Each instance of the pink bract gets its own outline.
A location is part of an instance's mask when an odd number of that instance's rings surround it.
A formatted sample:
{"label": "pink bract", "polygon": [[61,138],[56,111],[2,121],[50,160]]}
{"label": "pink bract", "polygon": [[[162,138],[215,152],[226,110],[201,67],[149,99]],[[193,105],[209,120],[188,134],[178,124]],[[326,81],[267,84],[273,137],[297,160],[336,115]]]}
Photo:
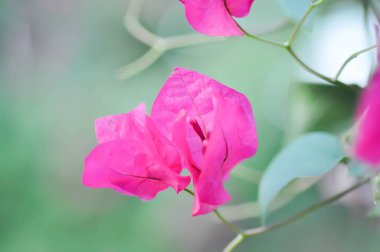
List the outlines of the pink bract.
{"label": "pink bract", "polygon": [[369,85],[363,93],[359,103],[358,110],[358,115],[359,125],[356,140],[355,149],[355,153],[357,158],[375,167],[379,168],[380,162],[380,64],[376,70],[373,76]]}
{"label": "pink bract", "polygon": [[96,120],[96,132],[98,144],[86,159],[83,180],[84,185],[97,188],[111,188],[123,194],[137,196],[143,200],[151,200],[161,191],[171,187],[178,192],[185,189],[190,181],[190,177],[184,177],[180,175],[183,167],[190,171],[194,187],[194,202],[193,215],[200,215],[209,213],[230,200],[230,196],[224,187],[224,182],[228,180],[231,170],[241,161],[255,154],[258,144],[255,124],[250,103],[244,95],[202,74],[181,68],[177,68],[173,72],[159,93],[153,105],[151,118],[146,115],[144,105],[140,105],[129,113],[104,117]]}
{"label": "pink bract", "polygon": [[181,151],[184,164],[192,175],[195,195],[195,201],[193,215],[206,214],[229,201],[230,197],[222,183],[227,180],[233,167],[243,160],[255,154],[258,144],[255,124],[251,107],[247,98],[242,94],[202,74],[181,68],[176,68],[164,85],[154,103],[152,110],[152,118],[165,136],[171,139]]}
{"label": "pink bract", "polygon": [[181,0],[185,7],[185,14],[190,25],[197,31],[204,34],[212,36],[234,36],[243,35],[243,33],[232,17],[243,17],[248,15],[252,4],[254,0]]}
{"label": "pink bract", "polygon": [[161,191],[166,189],[170,186],[178,192],[186,188],[190,181],[190,177],[183,177],[179,175],[182,169],[181,160],[179,154],[173,144],[157,130],[151,119],[145,115],[145,107],[141,105],[127,114],[116,115],[104,117],[96,120],[96,131],[99,144],[88,156],[85,161],[85,167],[83,177],[83,184],[90,187],[99,188],[111,188],[122,194],[137,196],[143,200],[148,200],[152,199]]}

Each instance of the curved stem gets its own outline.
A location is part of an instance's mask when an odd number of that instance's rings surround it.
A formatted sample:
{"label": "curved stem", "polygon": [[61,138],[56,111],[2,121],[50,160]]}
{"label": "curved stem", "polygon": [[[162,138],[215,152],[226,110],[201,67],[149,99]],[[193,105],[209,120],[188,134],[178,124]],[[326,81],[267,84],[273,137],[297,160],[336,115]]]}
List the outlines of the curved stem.
{"label": "curved stem", "polygon": [[334,84],[334,81],[330,78],[320,73],[313,69],[301,60],[295,53],[291,47],[288,47],[287,50],[290,54],[305,70],[314,75],[332,84]]}
{"label": "curved stem", "polygon": [[261,42],[274,46],[282,48],[285,48],[285,45],[277,42],[262,38],[249,33],[234,19],[232,20],[234,20],[236,24],[243,33],[248,37]]}
{"label": "curved stem", "polygon": [[[217,210],[217,209],[212,212],[228,227],[228,228],[234,232],[240,235],[243,235],[244,237],[244,234],[239,227],[236,226],[223,217],[221,213]],[[184,189],[184,190],[191,195],[194,196],[194,192],[187,188]]]}
{"label": "curved stem", "polygon": [[131,63],[119,69],[117,72],[116,78],[121,80],[129,78],[145,70],[146,69],[159,59],[162,54],[166,51],[166,48],[164,43],[157,42],[156,44],[152,46],[150,50],[149,50],[139,58]]}
{"label": "curved stem", "polygon": [[[165,38],[167,44],[168,50],[203,44],[223,41],[228,39],[228,37],[212,37],[201,35],[197,33],[191,33],[189,34],[177,35]],[[256,34],[267,34],[275,31],[289,24],[289,19],[283,19],[264,24],[256,28]]]}
{"label": "curved stem", "polygon": [[184,191],[185,191],[190,194],[190,195],[194,197],[194,192],[187,188],[185,188]]}
{"label": "curved stem", "polygon": [[240,228],[236,226],[224,218],[218,210],[217,209],[213,211],[216,216],[227,226],[233,231],[238,234],[241,235],[245,236],[245,235]]}
{"label": "curved stem", "polygon": [[124,17],[124,24],[127,30],[137,39],[143,43],[149,46],[153,46],[157,40],[161,38],[147,29],[138,21],[138,18],[141,12],[144,2],[144,0],[131,0],[128,8]]}
{"label": "curved stem", "polygon": [[285,45],[280,43],[269,40],[253,35],[249,33],[245,32],[245,35],[255,40],[271,45],[282,48],[285,48]]}
{"label": "curved stem", "polygon": [[[194,33],[166,37],[162,37],[150,31],[139,22],[139,16],[142,10],[144,0],[131,0],[128,8],[124,17],[124,24],[127,30],[139,41],[151,47],[151,49],[137,60],[125,66],[118,71],[117,78],[120,79],[124,79],[129,78],[139,73],[147,68],[151,65],[164,53],[169,50],[203,44],[222,41],[228,39],[224,37],[208,37]],[[262,26],[257,28],[257,33],[261,34],[270,33],[278,29],[283,27],[289,23],[289,19],[283,19],[274,22],[265,24]]]}
{"label": "curved stem", "polygon": [[222,41],[228,39],[224,37],[210,37],[204,36],[196,33],[192,34],[193,33],[190,34],[178,35],[166,38],[165,39],[168,46],[168,50],[187,47],[203,44]]}
{"label": "curved stem", "polygon": [[243,234],[239,234],[224,248],[223,252],[231,252],[235,250],[235,249],[239,244],[245,240],[246,236],[242,235]]}
{"label": "curved stem", "polygon": [[345,68],[352,60],[356,58],[362,54],[379,47],[380,45],[376,44],[376,45],[371,46],[362,50],[358,51],[354,53],[349,57],[347,58],[338,71],[334,79],[337,80],[339,80],[338,79]]}
{"label": "curved stem", "polygon": [[307,11],[301,19],[297,24],[291,34],[288,40],[284,44],[280,43],[261,38],[253,35],[249,33],[244,29],[234,20],[236,24],[244,34],[248,37],[267,44],[281,48],[285,49],[295,60],[299,64],[307,71],[317,77],[327,82],[336,86],[349,89],[356,92],[353,88],[346,84],[337,80],[324,75],[318,72],[309,66],[300,59],[295,53],[292,48],[293,43],[305,21],[314,9],[316,7],[324,1],[320,0],[318,2],[312,3]]}
{"label": "curved stem", "polygon": [[299,22],[298,22],[290,36],[287,42],[286,41],[286,46],[289,47],[293,44],[296,37],[302,27],[304,23],[311,13],[315,7],[316,7],[323,2],[323,0],[319,0],[314,3],[311,4],[306,12]]}
{"label": "curved stem", "polygon": [[316,76],[321,79],[324,80],[329,83],[336,86],[356,93],[357,91],[357,89],[351,85],[348,85],[340,81],[329,77],[318,72],[309,66],[300,59],[295,53],[291,47],[287,47],[287,50],[290,54],[300,65],[302,67],[307,71],[315,76]]}
{"label": "curved stem", "polygon": [[287,47],[286,49],[290,54],[300,65],[302,67],[307,71],[312,74],[325,81],[338,87],[339,87],[351,90],[357,92],[349,86],[339,81],[335,80],[320,73],[315,70],[309,66],[300,59],[295,53],[291,47]]}
{"label": "curved stem", "polygon": [[308,208],[307,208],[299,213],[283,221],[272,225],[255,228],[247,230],[244,231],[245,235],[248,236],[254,236],[272,231],[279,228],[294,222],[295,221],[300,219],[317,210],[338,200],[355,190],[370,182],[372,178],[367,178],[365,179],[360,181],[344,191],[334,196],[320,202]]}
{"label": "curved stem", "polygon": [[223,0],[224,4],[224,5],[230,16],[235,23],[241,31],[242,32],[247,36],[258,41],[271,45],[276,46],[282,48],[284,48],[284,45],[280,43],[269,40],[260,37],[254,36],[256,35],[251,34],[244,29],[233,17],[228,7],[226,0]]}
{"label": "curved stem", "polygon": [[[242,231],[242,234],[238,234],[237,236],[226,248],[225,251],[232,252],[241,242],[250,237],[254,237],[254,236],[270,232],[292,223],[306,216],[315,211],[336,201],[366,184],[370,182],[371,178],[370,177],[360,181],[344,191],[334,196],[320,202],[304,210],[299,213],[294,215],[283,221],[272,225],[259,227]],[[230,250],[226,250],[227,248]]]}

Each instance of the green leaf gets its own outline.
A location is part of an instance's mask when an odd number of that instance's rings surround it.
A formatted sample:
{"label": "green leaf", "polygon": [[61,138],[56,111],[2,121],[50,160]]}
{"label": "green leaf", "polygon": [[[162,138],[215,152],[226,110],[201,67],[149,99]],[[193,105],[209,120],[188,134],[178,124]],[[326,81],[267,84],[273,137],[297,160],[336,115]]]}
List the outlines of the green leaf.
{"label": "green leaf", "polygon": [[358,93],[356,93],[330,85],[309,83],[311,84],[297,84],[292,87],[289,107],[288,126],[288,139],[293,139],[298,136],[307,132],[316,131],[340,132],[352,126],[352,117],[354,113],[356,105],[356,101],[358,97]]}
{"label": "green leaf", "polygon": [[339,139],[332,134],[318,132],[305,135],[295,141],[283,150],[274,158],[265,172],[259,187],[259,203],[263,220],[265,220],[270,206],[273,201],[282,190],[291,182],[295,179],[309,177],[320,176],[331,170],[345,157],[344,152],[341,146]]}

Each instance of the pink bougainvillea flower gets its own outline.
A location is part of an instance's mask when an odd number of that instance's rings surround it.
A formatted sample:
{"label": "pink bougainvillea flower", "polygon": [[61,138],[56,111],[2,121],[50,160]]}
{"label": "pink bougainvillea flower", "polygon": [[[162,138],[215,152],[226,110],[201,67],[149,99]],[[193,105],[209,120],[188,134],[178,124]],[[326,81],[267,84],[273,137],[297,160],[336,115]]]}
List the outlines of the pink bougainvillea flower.
{"label": "pink bougainvillea flower", "polygon": [[247,16],[254,0],[181,0],[185,7],[185,14],[190,25],[197,31],[204,34],[212,36],[234,36],[243,35],[243,33],[232,17],[242,17]]}
{"label": "pink bougainvillea flower", "polygon": [[145,108],[143,104],[130,112],[131,113],[104,117],[96,120],[96,132],[99,144],[88,156],[85,161],[85,166],[83,180],[84,185],[96,188],[111,188],[122,194],[137,196],[143,200],[148,200],[152,199],[161,191],[166,189],[170,186],[178,192],[186,188],[190,181],[190,177],[183,177],[179,175],[182,169],[181,159],[174,145],[164,136],[159,132],[151,119],[145,113]]}
{"label": "pink bougainvillea flower", "polygon": [[358,130],[356,138],[355,151],[357,158],[375,167],[379,168],[380,162],[380,64],[376,70],[373,76],[369,85],[363,93],[359,103],[358,112],[358,119],[359,123]]}
{"label": "pink bougainvillea flower", "polygon": [[184,164],[189,170],[193,179],[195,199],[193,215],[206,214],[229,201],[230,197],[222,183],[227,180],[232,169],[241,161],[255,154],[258,144],[255,124],[251,107],[247,98],[242,94],[208,77],[193,71],[176,68],[164,85],[154,103],[152,110],[152,118],[166,137],[170,138],[181,151]]}

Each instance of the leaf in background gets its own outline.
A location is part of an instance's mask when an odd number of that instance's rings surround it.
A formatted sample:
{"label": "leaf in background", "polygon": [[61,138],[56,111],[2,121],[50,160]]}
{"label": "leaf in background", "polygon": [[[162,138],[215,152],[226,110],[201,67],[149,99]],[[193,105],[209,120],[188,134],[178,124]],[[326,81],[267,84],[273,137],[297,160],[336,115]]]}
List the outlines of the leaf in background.
{"label": "leaf in background", "polygon": [[349,174],[352,176],[360,178],[364,178],[367,174],[367,172],[371,169],[366,164],[360,163],[360,162],[356,160],[353,160],[349,162],[347,166],[348,168]]}
{"label": "leaf in background", "polygon": [[369,214],[367,214],[369,218],[373,218],[378,219],[380,216],[380,205],[376,205],[367,213]]}
{"label": "leaf in background", "polygon": [[280,192],[291,182],[296,179],[308,177],[321,176],[334,168],[345,156],[338,138],[330,134],[329,133],[317,133],[311,133],[303,136],[292,143],[279,153],[272,161],[264,174],[259,187],[259,203],[263,220],[265,220],[270,206],[273,201]]}
{"label": "leaf in background", "polygon": [[352,118],[356,105],[357,93],[347,90],[338,88],[330,85],[320,84],[313,84],[301,84],[295,85],[291,91],[289,109],[287,141],[311,131],[323,131],[340,132],[352,126]]}
{"label": "leaf in background", "polygon": [[309,7],[313,2],[313,0],[279,0],[285,11],[289,16],[291,18],[295,21],[299,21],[303,16],[305,14]]}

